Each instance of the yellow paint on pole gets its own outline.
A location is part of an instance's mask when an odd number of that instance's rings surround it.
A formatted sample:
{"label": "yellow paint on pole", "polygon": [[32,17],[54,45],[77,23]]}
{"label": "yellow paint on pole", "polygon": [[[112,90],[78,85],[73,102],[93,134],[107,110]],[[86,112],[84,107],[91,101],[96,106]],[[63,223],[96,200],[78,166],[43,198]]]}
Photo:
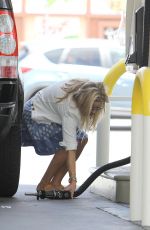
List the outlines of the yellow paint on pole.
{"label": "yellow paint on pole", "polygon": [[126,72],[125,60],[123,59],[121,59],[118,63],[113,66],[106,75],[104,81],[104,83],[106,87],[108,96],[110,96],[112,93],[113,88],[116,82],[120,77],[120,76]]}
{"label": "yellow paint on pole", "polygon": [[134,83],[132,98],[132,114],[141,114],[146,116],[150,116],[150,68],[146,67],[141,67],[143,68],[140,68],[136,75],[136,77]]}

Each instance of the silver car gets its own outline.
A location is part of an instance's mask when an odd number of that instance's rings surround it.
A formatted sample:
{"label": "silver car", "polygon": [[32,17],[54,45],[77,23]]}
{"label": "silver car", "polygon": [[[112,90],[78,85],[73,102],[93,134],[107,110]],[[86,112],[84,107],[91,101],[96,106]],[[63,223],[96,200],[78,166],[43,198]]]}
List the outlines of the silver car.
{"label": "silver car", "polygon": [[92,66],[97,66],[107,68],[109,68],[119,60],[124,57],[125,53],[125,48],[117,44],[116,42],[104,39],[72,39],[68,40],[58,40],[54,41],[52,40],[48,41],[44,41],[29,43],[25,43],[20,51],[20,56],[19,65],[23,73],[29,71],[33,69],[49,69],[53,67],[53,65],[64,64],[70,64]]}
{"label": "silver car", "polygon": [[[54,82],[66,80],[74,78],[80,78],[84,79],[84,78],[96,81],[103,81],[105,77],[109,70],[108,68],[98,67],[88,66],[78,65],[74,65],[60,64],[62,65],[57,65],[57,68],[53,68],[49,70],[34,69],[30,71],[25,73],[22,75],[22,79],[24,86],[24,100],[26,101],[30,99],[36,92],[50,84],[53,84]],[[120,113],[121,111],[125,113],[130,113],[131,107],[131,103],[132,89],[134,81],[134,75],[130,73],[125,73],[127,74],[122,75],[120,79],[117,81],[115,86],[113,90],[112,97],[110,97],[111,105],[111,110]]]}

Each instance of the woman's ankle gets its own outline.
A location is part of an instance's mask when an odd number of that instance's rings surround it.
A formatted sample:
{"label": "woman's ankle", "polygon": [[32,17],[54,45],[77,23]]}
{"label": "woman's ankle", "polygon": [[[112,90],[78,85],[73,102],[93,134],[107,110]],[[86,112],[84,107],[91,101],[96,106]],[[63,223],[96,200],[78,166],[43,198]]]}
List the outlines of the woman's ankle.
{"label": "woman's ankle", "polygon": [[36,190],[39,191],[43,190],[43,191],[58,190],[64,190],[64,186],[60,183],[62,182],[50,181],[52,182],[48,181],[48,182],[41,180],[39,184],[37,186]]}
{"label": "woman's ankle", "polygon": [[63,190],[64,188],[64,187],[61,183],[55,182],[51,182],[51,183],[54,188],[54,189],[59,190]]}
{"label": "woman's ankle", "polygon": [[39,191],[44,190],[45,186],[49,184],[51,182],[47,182],[43,180],[41,180],[37,186],[36,190]]}

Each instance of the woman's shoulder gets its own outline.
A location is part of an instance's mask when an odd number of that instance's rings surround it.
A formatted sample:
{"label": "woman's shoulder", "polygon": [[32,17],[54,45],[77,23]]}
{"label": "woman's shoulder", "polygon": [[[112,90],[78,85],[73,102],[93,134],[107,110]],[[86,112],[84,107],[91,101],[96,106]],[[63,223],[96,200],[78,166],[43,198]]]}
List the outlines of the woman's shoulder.
{"label": "woman's shoulder", "polygon": [[40,94],[42,97],[51,98],[55,98],[63,96],[63,92],[62,88],[64,84],[64,82],[62,81],[60,82],[53,82],[51,83],[47,86],[41,90],[40,89]]}

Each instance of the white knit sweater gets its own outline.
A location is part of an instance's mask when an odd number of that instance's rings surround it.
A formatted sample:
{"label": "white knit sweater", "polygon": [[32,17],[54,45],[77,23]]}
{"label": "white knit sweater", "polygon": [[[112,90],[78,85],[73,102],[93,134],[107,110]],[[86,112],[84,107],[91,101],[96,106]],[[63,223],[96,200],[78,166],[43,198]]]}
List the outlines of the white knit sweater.
{"label": "white knit sweater", "polygon": [[57,104],[58,99],[57,98],[61,97],[64,95],[64,91],[60,88],[63,86],[65,82],[60,82],[55,84],[54,84],[45,88],[40,91],[33,97],[32,102],[33,105],[32,110],[32,119],[40,123],[51,124],[49,123],[54,122],[62,125],[63,139],[63,140],[64,141],[60,142],[60,145],[65,147],[67,151],[68,150],[73,150],[77,149],[76,133],[76,129],[81,127],[80,126],[81,117],[79,111],[72,99],[69,97],[62,101],[58,103]]}

